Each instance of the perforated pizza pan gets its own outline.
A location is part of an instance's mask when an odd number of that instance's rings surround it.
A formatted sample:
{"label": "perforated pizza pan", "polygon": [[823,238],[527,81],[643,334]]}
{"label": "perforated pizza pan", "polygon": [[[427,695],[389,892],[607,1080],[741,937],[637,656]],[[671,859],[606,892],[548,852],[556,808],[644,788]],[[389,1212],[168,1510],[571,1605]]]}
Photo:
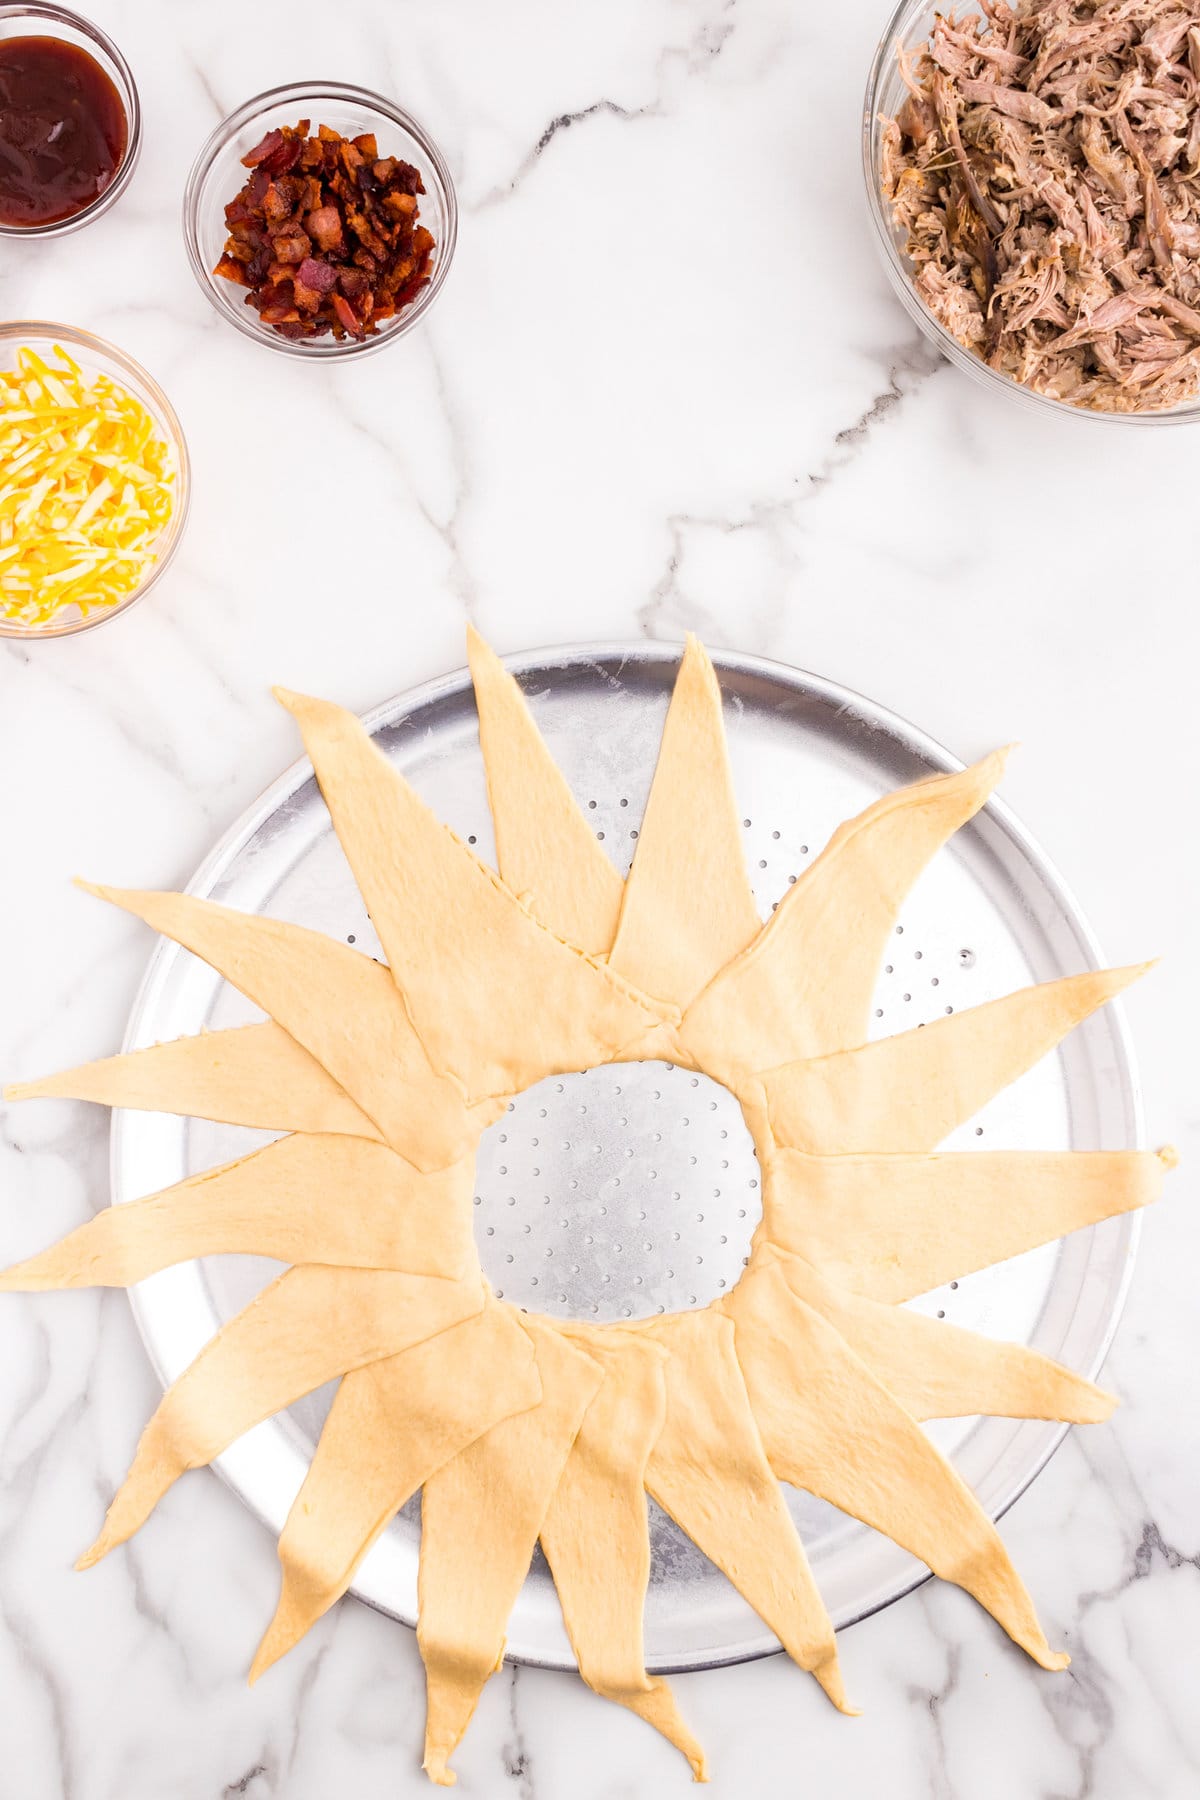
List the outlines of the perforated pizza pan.
{"label": "perforated pizza pan", "polygon": [[[615,1065],[549,1079],[519,1096],[487,1134],[478,1159],[475,1230],[485,1271],[497,1291],[525,1308],[604,1321],[705,1305],[738,1280],[760,1208],[757,1162],[737,1102],[713,1082],[663,1063]],[[819,851],[836,825],[888,789],[959,764],[929,739],[871,702],[810,675],[745,655],[717,655],[747,862],[764,917]],[[1103,960],[1076,907],[1049,863],[1003,805],[993,802],[932,863],[906,904],[876,990],[872,1032],[887,1035]],[[535,652],[511,660],[547,741],[613,861],[624,871],[633,853],[679,653],[675,646],[638,644]],[[952,1284],[913,1303],[922,1311],[1048,1352],[1089,1375],[1098,1370],[1116,1324],[1136,1245],[1136,1220],[1119,1219]],[[188,891],[317,928],[376,955],[380,951],[306,760],[291,767],[216,847]],[[1136,1147],[1142,1138],[1137,1090],[1119,1009],[1110,1005],[958,1132],[951,1147],[1074,1149]],[[385,703],[366,721],[380,746],[442,817],[490,859],[493,847],[472,691],[464,671]],[[652,1508],[653,1569],[646,1611],[647,1662],[656,1671],[712,1666],[772,1652],[779,1645],[714,1567]],[[163,1383],[176,1378],[215,1331],[279,1269],[260,1259],[220,1258],[164,1271],[136,1289],[132,1305]],[[835,1623],[843,1626],[898,1598],[927,1573],[893,1544],[799,1492],[785,1492]],[[119,1204],[246,1152],[266,1135],[174,1117],[124,1112],[113,1119],[113,1198]],[[126,1033],[126,1049],[254,1018],[250,1005],[198,960],[165,941],[155,951]],[[299,1487],[331,1394],[326,1389],[244,1437],[214,1465],[245,1502],[277,1532]],[[1063,1438],[1060,1426],[978,1418],[935,1424],[930,1430],[995,1517],[1021,1493]],[[354,1592],[407,1623],[415,1619],[420,1500],[406,1508],[363,1561]],[[554,1668],[574,1666],[548,1573],[537,1556],[510,1623],[512,1658]]]}

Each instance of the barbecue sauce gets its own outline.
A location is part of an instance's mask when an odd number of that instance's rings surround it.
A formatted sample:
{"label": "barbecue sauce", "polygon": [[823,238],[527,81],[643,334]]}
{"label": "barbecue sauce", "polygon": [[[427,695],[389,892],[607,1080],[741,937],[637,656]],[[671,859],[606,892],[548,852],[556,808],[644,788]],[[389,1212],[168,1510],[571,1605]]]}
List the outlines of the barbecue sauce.
{"label": "barbecue sauce", "polygon": [[129,129],[123,102],[112,80],[92,56],[75,44],[51,37],[0,38],[0,225],[30,227],[65,221],[93,203],[109,186],[125,156]]}

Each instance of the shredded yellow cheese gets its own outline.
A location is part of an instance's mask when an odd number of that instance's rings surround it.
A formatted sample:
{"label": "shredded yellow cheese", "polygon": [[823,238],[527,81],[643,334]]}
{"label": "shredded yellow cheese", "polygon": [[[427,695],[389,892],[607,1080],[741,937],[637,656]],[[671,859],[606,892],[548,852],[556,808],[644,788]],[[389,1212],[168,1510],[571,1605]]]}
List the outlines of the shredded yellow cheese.
{"label": "shredded yellow cheese", "polygon": [[141,584],[172,513],[174,472],[171,450],[146,407],[110,376],[101,374],[90,381],[65,349],[57,344],[52,365],[28,346],[18,349],[15,370],[0,371],[0,618],[28,626],[44,625],[72,606],[83,613],[120,604]]}

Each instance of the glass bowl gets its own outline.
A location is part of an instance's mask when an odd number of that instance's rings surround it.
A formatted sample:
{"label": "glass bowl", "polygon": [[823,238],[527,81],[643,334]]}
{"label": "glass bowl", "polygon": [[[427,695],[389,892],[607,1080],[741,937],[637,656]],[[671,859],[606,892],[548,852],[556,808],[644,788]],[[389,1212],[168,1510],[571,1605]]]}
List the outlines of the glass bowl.
{"label": "glass bowl", "polygon": [[108,210],[123,193],[133,173],[141,147],[141,110],[138,92],[130,70],[119,49],[98,26],[63,7],[51,4],[0,5],[0,38],[34,36],[59,38],[86,51],[102,68],[116,88],[126,114],[127,140],[124,156],[107,188],[86,207],[62,220],[30,226],[0,224],[0,237],[31,239],[64,236],[84,226]]}
{"label": "glass bowl", "polygon": [[175,554],[184,531],[190,502],[190,467],[185,439],[174,409],[159,385],[138,363],[114,345],[76,327],[43,321],[16,321],[0,324],[0,369],[15,368],[18,348],[29,347],[52,364],[54,346],[62,343],[87,376],[109,375],[147,408],[171,451],[175,480],[175,502],[171,517],[156,542],[157,558],[147,569],[137,588],[117,605],[99,606],[87,613],[72,605],[46,624],[26,625],[0,616],[0,636],[28,640],[67,636],[93,628],[125,613],[159,581]]}
{"label": "glass bowl", "polygon": [[[202,148],[192,168],[184,195],[183,226],[188,256],[197,281],[219,313],[245,335],[277,351],[318,361],[373,352],[405,335],[423,318],[441,290],[453,257],[457,233],[457,202],[450,173],[437,145],[418,122],[386,98],[357,87],[327,82],[303,82],[266,91],[248,102],[219,125]],[[435,237],[430,281],[415,300],[366,337],[288,339],[262,322],[256,311],[245,303],[246,290],[212,272],[227,241],[224,210],[248,178],[240,159],[271,129],[296,125],[300,118],[309,118],[313,132],[322,123],[348,137],[375,132],[381,155],[397,155],[417,167],[428,191],[420,198],[420,220]]]}
{"label": "glass bowl", "polygon": [[1040,393],[993,368],[964,346],[932,315],[912,284],[913,266],[904,249],[904,232],[896,227],[880,184],[881,118],[894,117],[907,94],[899,72],[898,53],[903,49],[913,50],[927,39],[941,6],[922,0],[900,0],[883,33],[868,76],[862,126],[862,161],[873,232],[894,290],[917,325],[948,359],[974,379],[1009,396],[1029,410],[1081,418],[1109,426],[1141,427],[1187,423],[1200,419],[1200,396],[1161,410],[1133,414],[1099,411]]}

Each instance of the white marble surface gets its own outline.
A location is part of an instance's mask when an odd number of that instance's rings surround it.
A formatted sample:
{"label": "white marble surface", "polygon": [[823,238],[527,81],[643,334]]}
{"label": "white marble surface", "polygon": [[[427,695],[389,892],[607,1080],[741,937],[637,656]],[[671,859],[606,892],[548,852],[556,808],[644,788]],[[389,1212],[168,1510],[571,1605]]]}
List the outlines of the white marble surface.
{"label": "white marble surface", "polygon": [[[1160,951],[1165,963],[1129,1001],[1154,1141],[1177,1140],[1186,1164],[1146,1229],[1132,1296],[1108,1374],[1126,1402],[1112,1425],[1075,1433],[1004,1525],[1051,1633],[1076,1659],[1063,1678],[1036,1671],[957,1590],[929,1588],[843,1636],[846,1681],[866,1715],[846,1721],[782,1658],[677,1682],[712,1756],[714,1793],[912,1800],[1186,1800],[1200,1789],[1195,1647],[1200,1629],[1195,1172],[1198,894],[1195,519],[1200,432],[1110,433],[1073,420],[1036,420],[955,374],[914,333],[874,261],[860,191],[857,132],[862,81],[885,10],[880,0],[810,10],[776,0],[622,0],[567,10],[543,0],[261,5],[234,0],[94,0],[134,66],[147,111],[145,159],[121,205],[88,232],[55,244],[4,247],[0,313],[68,319],[115,338],[163,379],[182,416],[195,460],[194,512],[183,554],[158,593],[121,623],[70,642],[0,647],[0,756],[4,770],[0,1062],[6,1076],[38,1072],[114,1049],[149,946],[140,927],[71,890],[75,871],[128,884],[175,885],[296,748],[267,687],[280,680],[361,706],[460,663],[467,616],[503,650],[581,638],[682,634],[798,662],[878,697],[966,756],[1016,736],[1025,744],[1005,792],[1062,865],[1115,962]],[[419,1795],[422,1680],[411,1633],[347,1602],[252,1693],[242,1674],[276,1591],[272,1543],[213,1476],[188,1476],[133,1544],[85,1577],[72,1573],[156,1395],[123,1295],[8,1298],[0,1308],[0,1794],[7,1800],[316,1800]],[[302,367],[236,338],[193,285],[179,240],[178,203],[191,155],[220,115],[263,87],[315,74],[380,86],[426,121],[445,147],[463,202],[458,262],[427,327],[402,346],[337,372]],[[458,1761],[464,1794],[554,1800],[683,1793],[687,1770],[647,1729],[563,1677],[506,1668],[492,1683]],[[54,1237],[106,1201],[106,1119],[81,1107],[9,1109],[0,1122],[0,1252],[5,1260]]]}

